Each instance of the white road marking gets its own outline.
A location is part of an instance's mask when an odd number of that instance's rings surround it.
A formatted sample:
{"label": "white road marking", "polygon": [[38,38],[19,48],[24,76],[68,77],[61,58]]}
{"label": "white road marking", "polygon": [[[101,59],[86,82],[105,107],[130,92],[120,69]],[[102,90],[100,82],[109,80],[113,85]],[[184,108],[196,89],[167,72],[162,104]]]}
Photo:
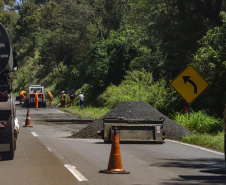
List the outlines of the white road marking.
{"label": "white road marking", "polygon": [[223,151],[222,153],[220,152],[218,152],[213,150],[198,146],[190,144],[180,142],[172,140],[167,140],[169,139],[165,140],[168,141],[180,144],[192,147],[194,148],[198,148],[198,149],[210,152],[221,155],[224,155]]}
{"label": "white road marking", "polygon": [[45,147],[49,150],[50,153],[51,151],[52,150],[48,147]]}
{"label": "white road marking", "polygon": [[56,109],[55,110],[61,113],[65,113]]}
{"label": "white road marking", "polygon": [[49,150],[47,151],[52,152],[50,148],[46,145],[44,143],[44,146]]}
{"label": "white road marking", "polygon": [[69,164],[64,164],[65,167],[79,180],[77,181],[88,181],[77,169],[76,171],[76,167]]}
{"label": "white road marking", "polygon": [[34,137],[37,137],[38,136],[35,132],[31,132]]}

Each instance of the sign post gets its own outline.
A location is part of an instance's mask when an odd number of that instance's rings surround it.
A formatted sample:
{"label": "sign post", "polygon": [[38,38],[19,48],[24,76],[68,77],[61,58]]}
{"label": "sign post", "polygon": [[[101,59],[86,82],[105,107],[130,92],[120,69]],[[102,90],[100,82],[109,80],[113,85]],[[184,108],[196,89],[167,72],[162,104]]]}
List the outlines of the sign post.
{"label": "sign post", "polygon": [[206,89],[209,85],[203,77],[195,70],[193,66],[189,65],[175,78],[173,80],[170,84],[184,99],[188,104],[189,105]]}

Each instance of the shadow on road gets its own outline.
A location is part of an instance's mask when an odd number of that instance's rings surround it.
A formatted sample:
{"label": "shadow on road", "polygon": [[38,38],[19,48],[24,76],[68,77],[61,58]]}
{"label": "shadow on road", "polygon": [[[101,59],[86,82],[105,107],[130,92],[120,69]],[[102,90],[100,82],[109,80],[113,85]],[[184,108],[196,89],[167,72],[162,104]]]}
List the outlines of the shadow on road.
{"label": "shadow on road", "polygon": [[162,185],[178,185],[185,184],[187,185],[194,184],[194,182],[198,182],[196,183],[200,185],[209,184],[217,184],[221,185],[226,184],[226,168],[224,159],[218,159],[214,158],[206,159],[198,158],[200,159],[187,160],[189,159],[179,159],[181,160],[173,159],[163,159],[163,162],[161,163],[152,164],[151,166],[158,166],[166,168],[168,167],[171,168],[173,167],[178,168],[186,168],[192,170],[199,170],[200,173],[196,175],[179,175],[178,178],[172,179],[170,180],[172,181],[164,182],[163,181]]}

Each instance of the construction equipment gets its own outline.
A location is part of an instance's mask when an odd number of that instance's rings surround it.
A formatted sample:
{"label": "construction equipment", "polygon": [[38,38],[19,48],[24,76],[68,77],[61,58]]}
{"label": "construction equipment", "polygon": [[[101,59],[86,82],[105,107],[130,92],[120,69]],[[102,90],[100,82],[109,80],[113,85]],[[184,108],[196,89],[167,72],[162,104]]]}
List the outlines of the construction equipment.
{"label": "construction equipment", "polygon": [[125,119],[124,117],[120,117],[116,118],[108,117],[110,118],[104,118],[103,121],[103,129],[102,131],[98,131],[97,134],[101,136],[105,143],[113,142],[112,141],[112,139],[114,135],[114,128],[117,127],[119,134],[120,142],[129,143],[139,143],[137,142],[146,143],[155,143],[162,144],[164,139],[165,139],[165,134],[163,131],[163,125],[164,119],[165,118],[161,117],[160,120],[142,119]]}
{"label": "construction equipment", "polygon": [[17,64],[16,53],[11,51],[12,50],[8,33],[4,26],[0,23],[0,148],[1,158],[4,160],[12,160],[14,157],[14,152],[16,148],[16,143],[18,131],[15,126],[16,116],[15,106],[14,99],[12,95],[11,72],[17,71],[18,66]]}
{"label": "construction equipment", "polygon": [[34,108],[35,104],[35,92],[39,93],[38,94],[39,101],[38,102],[39,107],[46,107],[46,102],[44,94],[44,87],[40,85],[30,85],[29,88],[29,94],[28,92],[27,97],[25,101],[25,106],[29,108],[29,107],[33,106]]}

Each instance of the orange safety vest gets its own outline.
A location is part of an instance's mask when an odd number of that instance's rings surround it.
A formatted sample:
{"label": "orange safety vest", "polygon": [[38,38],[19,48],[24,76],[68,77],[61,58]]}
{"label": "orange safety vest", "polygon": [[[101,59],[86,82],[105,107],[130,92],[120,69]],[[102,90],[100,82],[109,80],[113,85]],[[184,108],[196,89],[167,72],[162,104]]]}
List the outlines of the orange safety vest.
{"label": "orange safety vest", "polygon": [[53,99],[53,95],[49,92],[48,91],[49,98],[52,99]]}
{"label": "orange safety vest", "polygon": [[38,94],[36,91],[35,96],[35,101],[39,101]]}
{"label": "orange safety vest", "polygon": [[19,92],[20,96],[26,95],[26,91],[21,91]]}

